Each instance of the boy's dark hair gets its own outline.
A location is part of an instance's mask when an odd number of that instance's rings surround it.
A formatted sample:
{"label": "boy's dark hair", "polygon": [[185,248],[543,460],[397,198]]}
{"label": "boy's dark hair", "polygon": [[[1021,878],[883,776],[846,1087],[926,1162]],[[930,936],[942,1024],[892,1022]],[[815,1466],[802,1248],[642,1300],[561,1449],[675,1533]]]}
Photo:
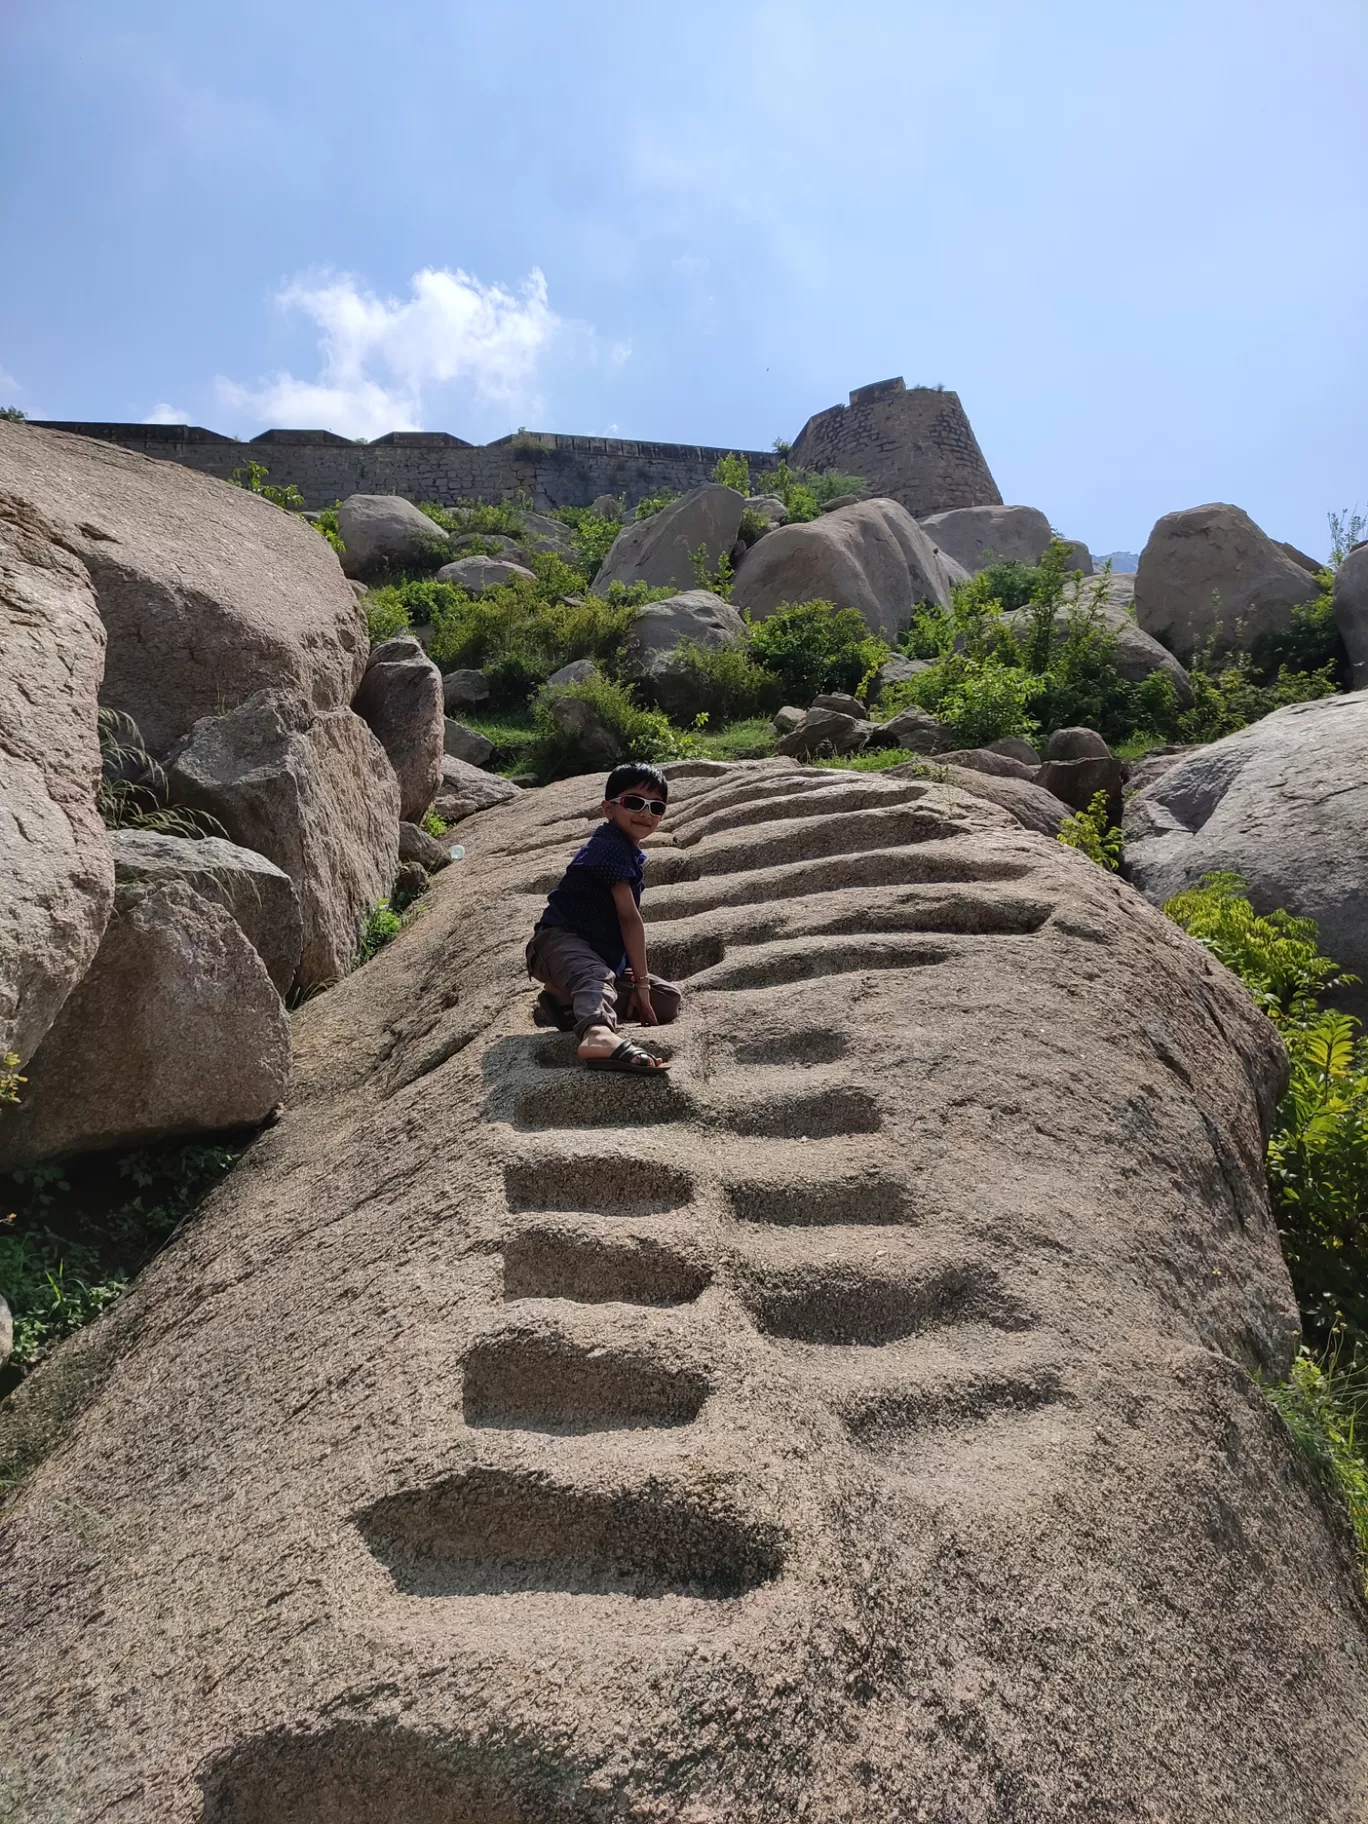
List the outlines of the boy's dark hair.
{"label": "boy's dark hair", "polygon": [[637,786],[649,786],[660,797],[667,800],[669,791],[668,781],[658,767],[645,763],[627,763],[614,769],[608,777],[604,793],[605,800],[613,800],[625,791]]}

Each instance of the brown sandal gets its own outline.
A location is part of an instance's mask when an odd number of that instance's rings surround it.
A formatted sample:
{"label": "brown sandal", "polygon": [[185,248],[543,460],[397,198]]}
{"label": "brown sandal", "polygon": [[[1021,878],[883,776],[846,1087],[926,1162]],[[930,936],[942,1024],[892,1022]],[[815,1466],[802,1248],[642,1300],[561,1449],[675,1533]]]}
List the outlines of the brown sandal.
{"label": "brown sandal", "polygon": [[669,1068],[669,1064],[630,1040],[623,1040],[608,1057],[580,1059],[590,1069],[645,1075],[664,1074]]}

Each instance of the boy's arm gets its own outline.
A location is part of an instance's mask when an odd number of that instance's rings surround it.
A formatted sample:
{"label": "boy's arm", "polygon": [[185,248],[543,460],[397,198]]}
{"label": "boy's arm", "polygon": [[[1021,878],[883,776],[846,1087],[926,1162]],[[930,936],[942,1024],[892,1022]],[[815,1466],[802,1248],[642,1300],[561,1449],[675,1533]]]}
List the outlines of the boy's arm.
{"label": "boy's arm", "polygon": [[611,891],[634,984],[631,998],[642,1021],[647,1024],[658,1023],[650,998],[646,953],[645,927],[628,881],[620,881],[613,884]]}

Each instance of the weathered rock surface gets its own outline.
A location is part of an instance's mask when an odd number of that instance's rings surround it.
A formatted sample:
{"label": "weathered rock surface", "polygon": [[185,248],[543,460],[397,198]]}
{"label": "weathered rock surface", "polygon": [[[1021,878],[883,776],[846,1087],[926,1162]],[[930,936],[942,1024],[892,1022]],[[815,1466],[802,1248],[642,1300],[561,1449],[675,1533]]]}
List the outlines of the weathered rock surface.
{"label": "weathered rock surface", "polygon": [[1070,813],[1069,807],[1035,782],[985,771],[980,768],[945,762],[935,756],[895,766],[882,776],[896,778],[931,778],[967,796],[997,807],[1023,829],[1052,839],[1056,837]]}
{"label": "weathered rock surface", "polygon": [[[1155,904],[1194,884],[1208,871],[1231,870],[1245,876],[1256,911],[1280,908],[1317,920],[1323,952],[1368,981],[1368,923],[1364,916],[1364,884],[1368,879],[1368,696],[1356,692],[1287,707],[1178,761],[1153,785],[1129,798],[1125,816],[1127,874]],[[1361,984],[1334,997],[1349,1011],[1368,1018],[1368,991]]]}
{"label": "weathered rock surface", "polygon": [[[475,767],[485,767],[494,753],[494,743],[478,731],[453,718],[447,718],[444,723],[443,742],[443,754],[466,762]],[[438,790],[442,783],[439,777]]]}
{"label": "weathered rock surface", "polygon": [[144,830],[122,829],[109,832],[118,887],[181,881],[199,897],[223,906],[237,921],[262,960],[278,993],[283,996],[296,978],[302,946],[302,924],[297,893],[289,876],[263,855],[219,838],[193,839]]}
{"label": "weathered rock surface", "polygon": [[400,788],[400,817],[411,822],[422,817],[440,789],[444,715],[442,675],[415,640],[389,641],[373,653],[352,707],[367,724],[386,753]]}
{"label": "weathered rock surface", "polygon": [[1238,507],[1216,503],[1164,515],[1156,524],[1141,555],[1135,583],[1135,612],[1139,625],[1188,664],[1214,635],[1217,652],[1249,651],[1261,637],[1289,627],[1292,607],[1315,598],[1315,581]]}
{"label": "weathered rock surface", "polygon": [[443,797],[471,801],[476,809],[483,809],[520,797],[520,788],[507,779],[487,772],[454,756],[446,755],[443,762],[443,787],[435,808],[439,815],[445,815],[442,809]]}
{"label": "weathered rock surface", "polygon": [[1044,513],[1031,507],[986,505],[960,508],[927,516],[918,523],[940,549],[972,575],[995,562],[1011,561],[1033,566],[1038,564],[1052,537],[1049,521]]}
{"label": "weathered rock surface", "polygon": [[571,661],[549,675],[548,684],[554,687],[568,684],[584,682],[599,676],[599,668],[593,660],[585,658]]}
{"label": "weathered rock surface", "polygon": [[268,857],[291,878],[299,897],[303,934],[298,983],[309,987],[335,980],[349,968],[368,910],[388,895],[396,867],[400,797],[394,773],[385,752],[361,718],[345,708],[314,716],[302,705],[262,692],[228,716],[203,719],[174,756],[167,775],[175,799],[216,816],[231,840]]}
{"label": "weathered rock surface", "polygon": [[930,661],[910,659],[896,654],[883,663],[878,672],[879,683],[885,687],[909,681],[930,667]]}
{"label": "weathered rock surface", "polygon": [[233,914],[182,879],[163,878],[152,882],[121,884],[97,956],[29,1062],[23,1101],[0,1121],[0,1172],[63,1155],[228,1129],[261,1121],[282,1098],[288,1081],[291,1051],[289,1019],[264,963]]}
{"label": "weathered rock surface", "polygon": [[1122,796],[1125,774],[1123,763],[1114,757],[1095,755],[1061,759],[1047,759],[1036,772],[1035,783],[1076,812],[1087,811],[1098,793],[1105,793],[1109,820],[1113,826],[1122,823]]}
{"label": "weathered rock surface", "polygon": [[1032,768],[1037,768],[1041,762],[1041,756],[1032,744],[1019,737],[1005,737],[987,744],[987,751],[1001,754],[1017,760]]}
{"label": "weathered rock surface", "polygon": [[862,701],[850,693],[842,691],[832,691],[815,696],[809,708],[818,709],[830,709],[853,717],[858,720],[869,720],[869,713],[867,707]]}
{"label": "weathered rock surface", "polygon": [[950,746],[954,738],[949,729],[929,713],[914,707],[908,707],[884,722],[871,725],[869,732],[869,746],[888,748],[903,748],[915,753],[932,754]]}
{"label": "weathered rock surface", "polygon": [[1093,729],[1079,726],[1055,729],[1048,739],[1044,757],[1046,761],[1066,761],[1084,759],[1112,759],[1112,752],[1104,738]]}
{"label": "weathered rock surface", "polygon": [[460,588],[473,597],[479,597],[489,590],[501,587],[518,580],[535,581],[534,573],[525,565],[506,558],[497,558],[484,555],[472,555],[443,566],[437,573],[437,580]]}
{"label": "weathered rock surface", "polygon": [[743,509],[764,522],[767,530],[772,529],[784,523],[789,515],[783,499],[774,495],[759,495],[746,497]]}
{"label": "weathered rock surface", "polygon": [[573,561],[575,553],[570,529],[564,522],[536,512],[528,512],[523,515],[523,532],[521,540],[524,550],[531,554],[548,554],[557,556],[566,561]]}
{"label": "weathered rock surface", "polygon": [[591,504],[590,511],[600,517],[617,520],[621,520],[623,512],[623,503],[619,498],[610,494],[604,494],[596,497]]}
{"label": "weathered rock surface", "polygon": [[940,553],[909,513],[896,502],[882,497],[840,509],[812,522],[780,527],[754,545],[738,569],[731,596],[733,606],[762,619],[786,603],[825,599],[860,611],[873,631],[893,640],[908,626],[914,608],[924,600],[948,607],[952,583],[965,579],[963,568]]}
{"label": "weathered rock surface", "polygon": [[402,820],[399,827],[399,859],[401,866],[415,864],[429,873],[439,871],[450,862],[450,843],[433,836],[417,825]]}
{"label": "weathered rock surface", "polygon": [[113,863],[94,799],[100,772],[97,702],[106,642],[90,580],[81,562],[58,542],[56,533],[26,502],[0,492],[0,1057],[14,1051],[26,1062],[94,957],[113,902]]}
{"label": "weathered rock surface", "polygon": [[650,693],[671,714],[688,721],[703,706],[698,697],[698,685],[687,667],[675,660],[675,649],[683,642],[713,650],[745,639],[745,623],[736,608],[710,590],[696,589],[644,606],[633,621],[624,644],[624,667],[629,679],[648,686]]}
{"label": "weathered rock surface", "polygon": [[958,767],[995,776],[1033,781],[1039,770],[1039,762],[1029,763],[993,748],[948,749],[937,754],[937,764]]}
{"label": "weathered rock surface", "polygon": [[[1356,1823],[1368,1798],[1368,1647],[1350,1540],[1249,1371],[1284,1372],[1296,1319],[1264,1192],[1262,1145],[1283,1072],[1282,1050],[1235,981],[1124,884],[937,783],[755,768],[677,777],[648,905],[653,963],[686,986],[668,1084],[595,1077],[568,1067],[571,1040],[534,1030],[521,950],[541,894],[586,836],[593,788],[573,779],[471,823],[465,860],[434,883],[428,911],[362,971],[299,1010],[292,1104],[90,1340],[64,1345],[0,1410],[0,1433],[37,1459],[6,1518],[5,1603],[43,1625],[9,1628],[0,1662],[0,1762],[17,1819],[127,1817],[138,1824],[654,1820],[983,1824],[1146,1815],[1196,1824]],[[82,1344],[106,1352],[79,1422],[45,1445]]]}
{"label": "weathered rock surface", "polygon": [[688,592],[695,583],[694,553],[703,550],[706,570],[711,575],[736,543],[745,498],[737,491],[719,484],[709,484],[680,497],[646,519],[629,523],[618,535],[591,587],[603,595],[614,581],[629,585],[643,581],[651,587],[672,587]]}
{"label": "weathered rock surface", "polygon": [[488,703],[491,694],[489,680],[484,672],[476,669],[459,669],[443,674],[442,684],[444,709],[447,715],[458,715],[460,711],[479,708]]}
{"label": "weathered rock surface", "polygon": [[1349,659],[1352,673],[1352,688],[1357,691],[1368,687],[1368,543],[1351,551],[1335,572],[1334,591],[1334,610],[1336,622]]}
{"label": "weathered rock surface", "polygon": [[11,1311],[6,1300],[0,1295],[0,1369],[4,1366],[12,1353],[13,1343],[13,1328]]}
{"label": "weathered rock surface", "polygon": [[366,663],[366,619],[327,542],[298,517],[262,498],[167,461],[150,459],[91,439],[0,422],[0,490],[38,511],[86,567],[108,638],[101,702],[134,718],[150,750],[159,757],[201,717],[225,713],[262,688],[293,694],[321,710],[349,704]]}
{"label": "weathered rock surface", "polygon": [[590,769],[611,767],[622,755],[622,745],[616,732],[605,724],[593,703],[583,698],[565,696],[552,698],[550,706],[551,718],[558,733],[574,745],[585,768]]}
{"label": "weathered rock surface", "polygon": [[360,579],[381,575],[387,570],[430,559],[432,551],[450,544],[448,533],[403,496],[357,495],[346,498],[338,509],[339,533],[346,548],[342,566],[348,576]]}
{"label": "weathered rock surface", "polygon": [[856,752],[864,747],[871,733],[868,721],[832,709],[813,707],[804,714],[802,721],[780,737],[776,751],[781,755],[796,757],[819,755],[839,756]]}

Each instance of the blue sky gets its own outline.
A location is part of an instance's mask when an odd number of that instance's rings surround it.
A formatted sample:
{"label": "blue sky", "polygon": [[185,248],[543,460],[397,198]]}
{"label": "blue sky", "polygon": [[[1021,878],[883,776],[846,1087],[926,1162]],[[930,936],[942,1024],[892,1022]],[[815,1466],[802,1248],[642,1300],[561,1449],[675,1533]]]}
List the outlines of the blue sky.
{"label": "blue sky", "polygon": [[160,412],[247,437],[272,424],[325,425],[358,436],[414,424],[482,441],[518,427],[765,447],[859,385],[894,374],[958,390],[1006,499],[1036,505],[1096,549],[1139,548],[1159,513],[1217,498],[1240,503],[1272,533],[1324,554],[1326,509],[1368,501],[1368,107],[1368,9],[1362,0],[953,0],[674,4],[461,0],[238,0],[226,7],[144,0],[0,0],[0,399],[41,417],[141,420]]}

